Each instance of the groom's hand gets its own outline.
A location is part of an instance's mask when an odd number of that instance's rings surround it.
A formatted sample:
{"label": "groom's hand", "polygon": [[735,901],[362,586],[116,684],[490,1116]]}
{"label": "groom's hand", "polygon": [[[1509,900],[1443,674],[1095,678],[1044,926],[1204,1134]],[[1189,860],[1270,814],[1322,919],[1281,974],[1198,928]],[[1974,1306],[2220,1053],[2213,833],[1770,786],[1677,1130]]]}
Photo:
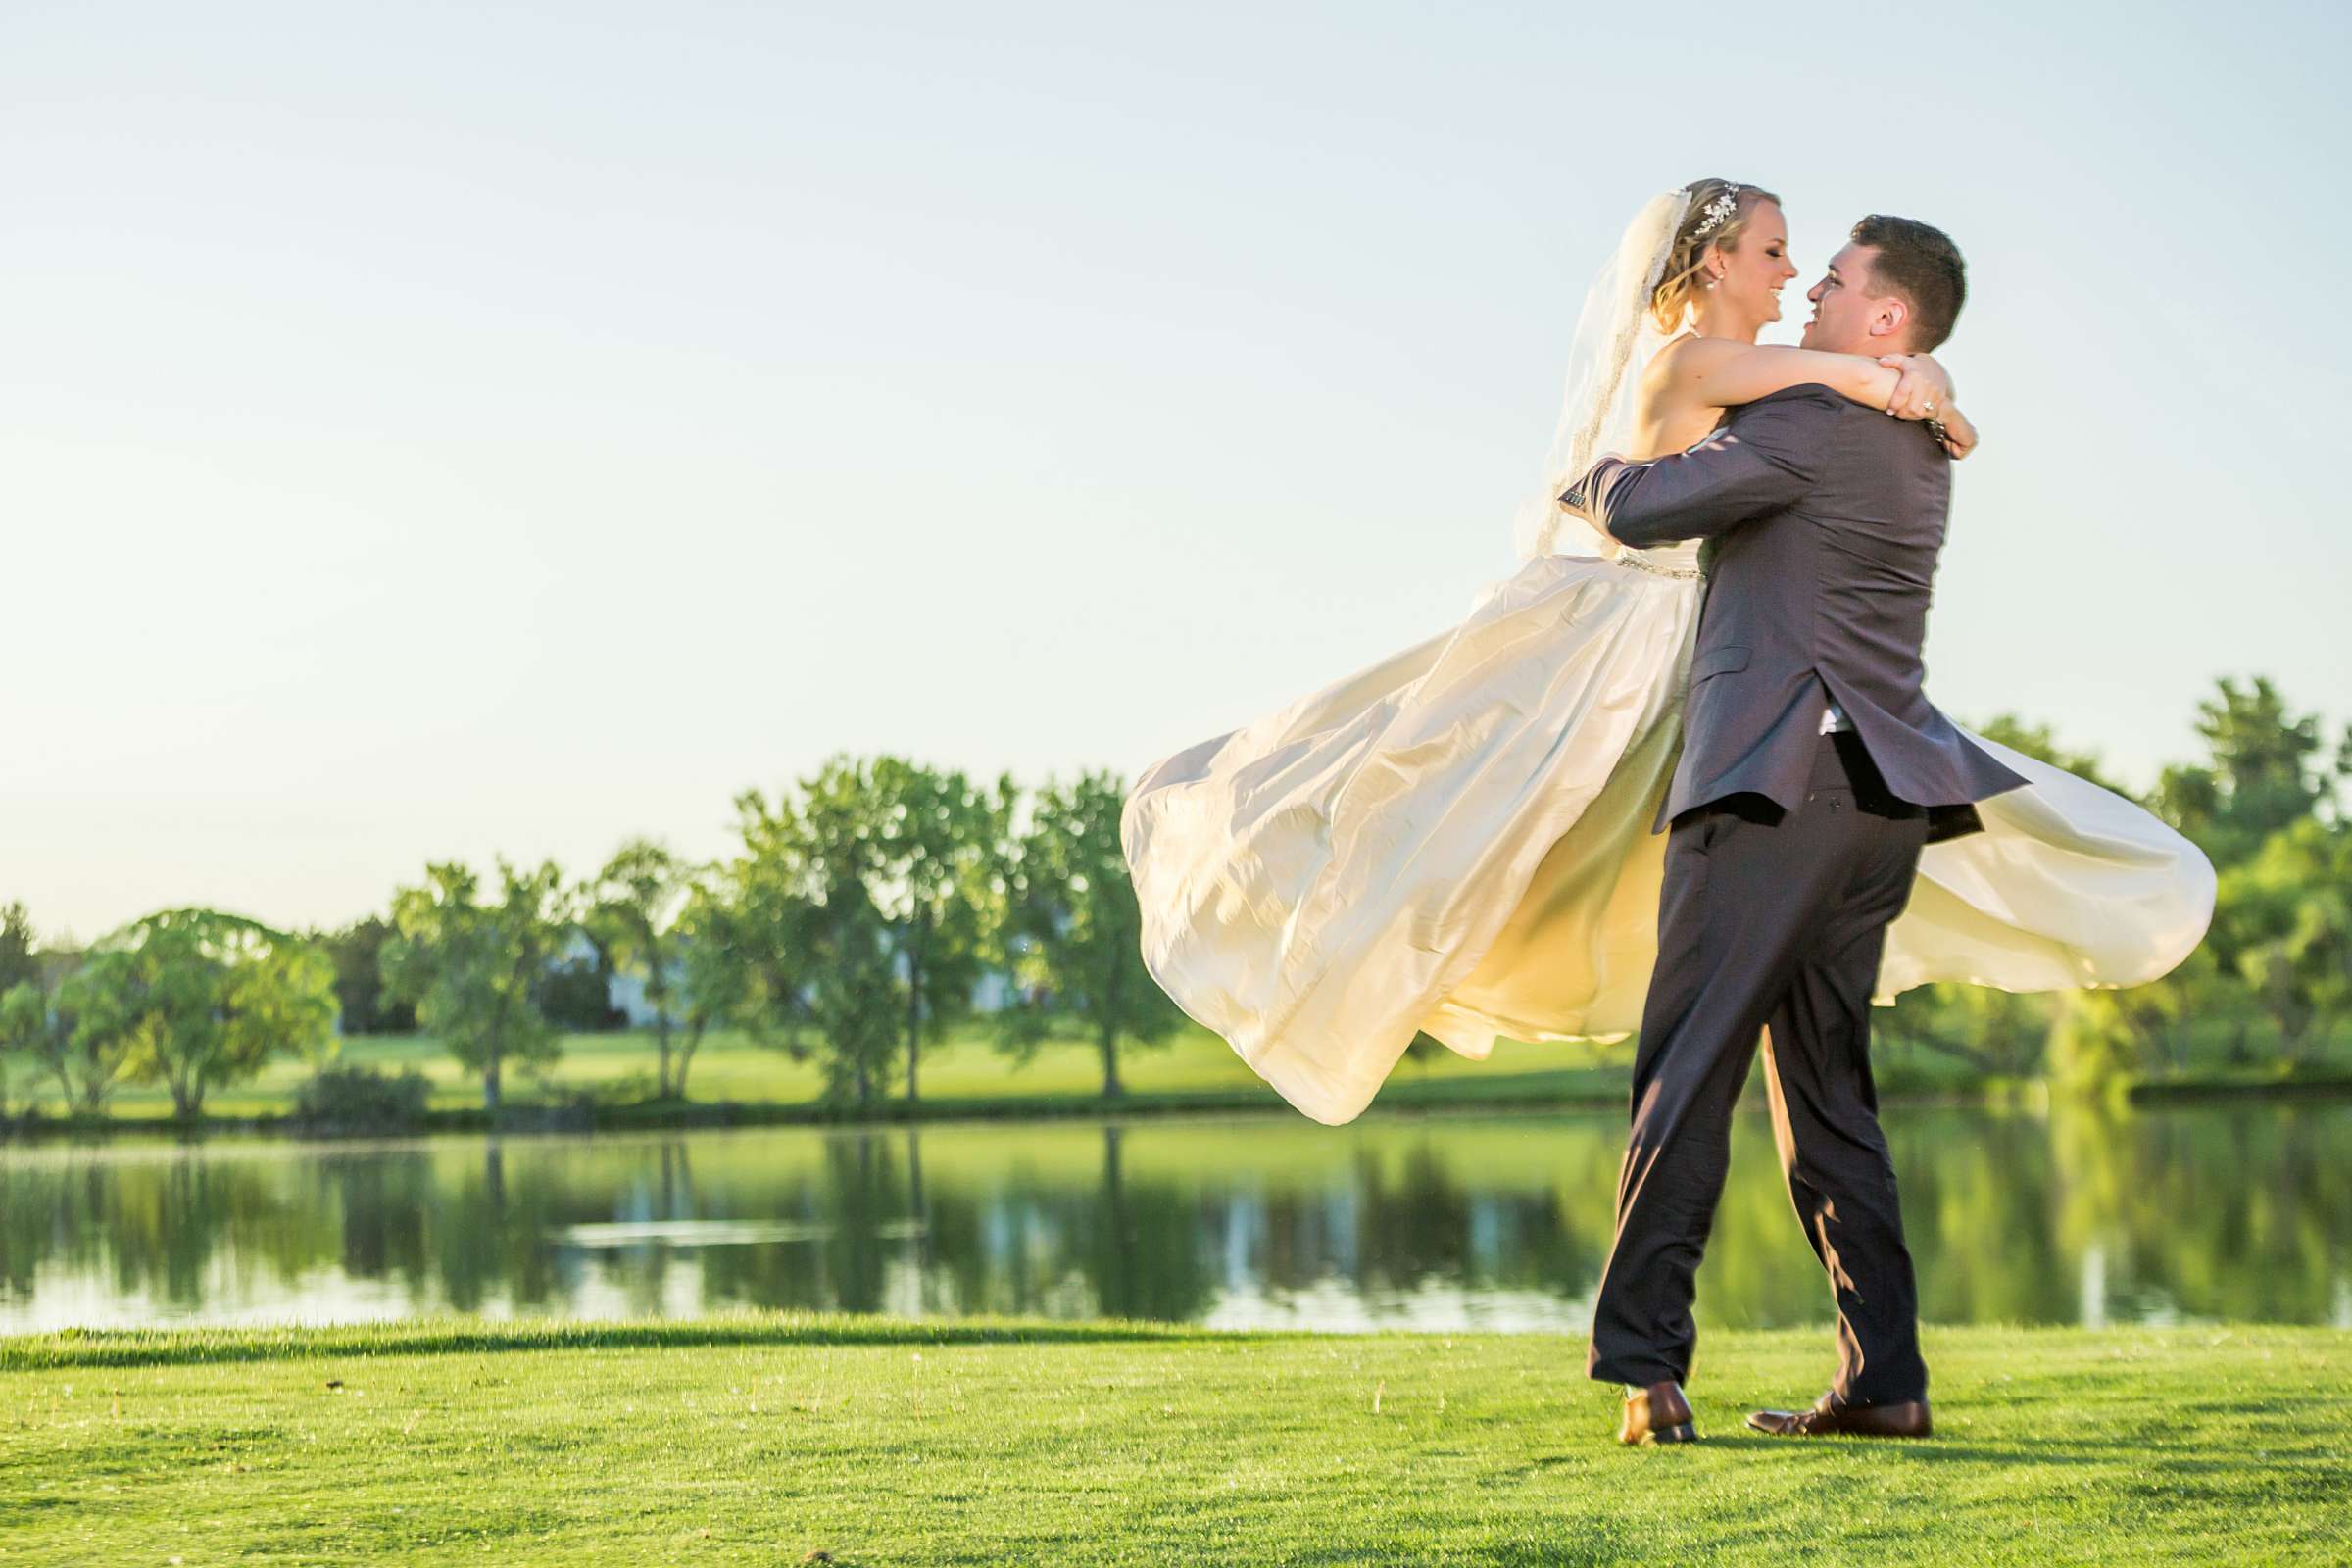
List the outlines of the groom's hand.
{"label": "groom's hand", "polygon": [[1942,412],[1938,417],[1928,421],[1928,429],[1943,443],[1950,456],[1957,460],[1966,457],[1978,445],[1978,435],[1974,427],[1957,409],[1949,409]]}
{"label": "groom's hand", "polygon": [[1625,463],[1621,454],[1607,453],[1601,456],[1587,472],[1576,479],[1558,496],[1558,503],[1563,510],[1590,522],[1596,522],[1592,507],[1611,471]]}

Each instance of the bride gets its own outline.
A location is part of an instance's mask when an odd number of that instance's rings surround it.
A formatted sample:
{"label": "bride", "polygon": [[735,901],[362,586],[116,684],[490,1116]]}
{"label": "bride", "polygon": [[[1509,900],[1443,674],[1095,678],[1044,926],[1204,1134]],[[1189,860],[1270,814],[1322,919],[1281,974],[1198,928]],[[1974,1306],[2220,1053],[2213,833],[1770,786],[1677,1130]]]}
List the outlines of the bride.
{"label": "bride", "polygon": [[[1808,382],[1902,417],[1934,416],[1954,458],[1976,443],[1933,360],[1881,361],[1754,343],[1794,273],[1777,196],[1711,178],[1652,199],[1636,218],[1586,298],[1545,486],[1519,516],[1519,570],[1487,586],[1462,622],[1245,726],[1181,751],[1146,770],[1126,799],[1121,825],[1150,972],[1189,1015],[1221,1035],[1295,1106],[1323,1123],[1345,1123],[1362,1111],[1418,1031],[1477,1059],[1496,1041],[1619,1040],[1636,1030],[1655,953],[1664,843],[1651,824],[1672,774],[1702,582],[1693,546],[1629,551],[1587,531],[1562,553],[1557,493],[1604,451],[1641,461],[1696,444],[1731,407]],[[1959,981],[2016,991],[2133,985],[2164,975],[2197,945],[2211,913],[2215,876],[2198,850],[2132,803],[1974,734],[1970,738],[2029,782],[1978,805],[1985,831],[1928,847],[1906,911],[1888,931],[1878,999],[1932,981]]]}

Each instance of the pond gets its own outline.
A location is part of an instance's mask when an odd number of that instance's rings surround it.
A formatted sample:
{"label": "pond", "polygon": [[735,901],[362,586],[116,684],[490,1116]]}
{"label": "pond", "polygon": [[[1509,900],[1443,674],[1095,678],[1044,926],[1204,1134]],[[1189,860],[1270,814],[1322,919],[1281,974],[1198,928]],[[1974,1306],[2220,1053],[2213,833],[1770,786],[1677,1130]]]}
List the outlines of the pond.
{"label": "pond", "polygon": [[[1373,1117],[1337,1130],[1290,1116],[950,1124],[871,1130],[772,1129],[640,1136],[462,1138],[344,1145],[258,1141],[0,1149],[0,1334],[60,1327],[386,1320],[425,1314],[683,1317],[743,1306],[951,1314],[1117,1315],[1218,1325],[1585,1332],[1609,1235],[1624,1119],[1613,1112]],[[1927,1321],[2093,1324],[2226,1319],[2352,1326],[2352,1104],[2262,1102],[2123,1114],[1891,1108],[1886,1116]],[[1739,1117],[1733,1171],[1698,1288],[1702,1324],[1768,1327],[1828,1321],[1830,1297],[1782,1188],[1765,1116]]]}

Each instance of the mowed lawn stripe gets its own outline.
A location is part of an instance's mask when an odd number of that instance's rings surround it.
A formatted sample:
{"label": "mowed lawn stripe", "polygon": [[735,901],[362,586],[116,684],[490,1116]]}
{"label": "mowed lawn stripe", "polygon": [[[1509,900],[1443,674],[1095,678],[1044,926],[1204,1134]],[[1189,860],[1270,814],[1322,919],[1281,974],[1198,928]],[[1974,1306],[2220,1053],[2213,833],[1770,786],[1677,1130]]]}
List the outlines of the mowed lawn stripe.
{"label": "mowed lawn stripe", "polygon": [[1748,1406],[1810,1397],[1830,1369],[1821,1331],[1707,1334],[1691,1390],[1705,1441],[1687,1450],[1624,1450],[1612,1442],[1615,1395],[1582,1378],[1582,1343],[1540,1336],[1234,1334],[1132,1325],[741,1316],[703,1324],[423,1324],[390,1328],[48,1337],[0,1342],[0,1562],[796,1562],[817,1550],[844,1564],[1568,1563],[1811,1560],[1900,1564],[2341,1562],[2352,1556],[2352,1334],[2323,1329],[1929,1330],[1939,1435],[1926,1444],[1768,1440],[1739,1426]]}

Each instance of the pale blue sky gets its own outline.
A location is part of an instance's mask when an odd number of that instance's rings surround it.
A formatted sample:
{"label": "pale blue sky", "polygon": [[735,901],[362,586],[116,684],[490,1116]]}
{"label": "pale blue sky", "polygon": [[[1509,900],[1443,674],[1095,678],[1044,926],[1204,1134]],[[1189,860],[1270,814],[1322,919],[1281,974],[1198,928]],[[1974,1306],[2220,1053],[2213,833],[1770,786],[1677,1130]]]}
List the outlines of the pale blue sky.
{"label": "pale blue sky", "polygon": [[1704,173],[1768,184],[1787,197],[1802,287],[1863,211],[1917,215],[1950,229],[1972,261],[1972,299],[1946,356],[1986,444],[1961,471],[1930,647],[1931,692],[1962,717],[2019,710],[2142,779],[2190,747],[2191,705],[2217,673],[2272,672],[2297,703],[2346,717],[2352,550],[2336,458],[2349,406],[2342,5],[1712,7],[456,5],[96,1],[0,16],[0,491],[8,605],[0,895],[85,938],[153,906],[208,902],[282,922],[339,921],[377,906],[429,858],[553,857],[584,872],[629,832],[720,852],[739,788],[775,785],[836,750],[896,750],[983,772],[1143,767],[1449,625],[1512,561],[1509,519],[1545,448],[1583,282],[1644,196]]}

